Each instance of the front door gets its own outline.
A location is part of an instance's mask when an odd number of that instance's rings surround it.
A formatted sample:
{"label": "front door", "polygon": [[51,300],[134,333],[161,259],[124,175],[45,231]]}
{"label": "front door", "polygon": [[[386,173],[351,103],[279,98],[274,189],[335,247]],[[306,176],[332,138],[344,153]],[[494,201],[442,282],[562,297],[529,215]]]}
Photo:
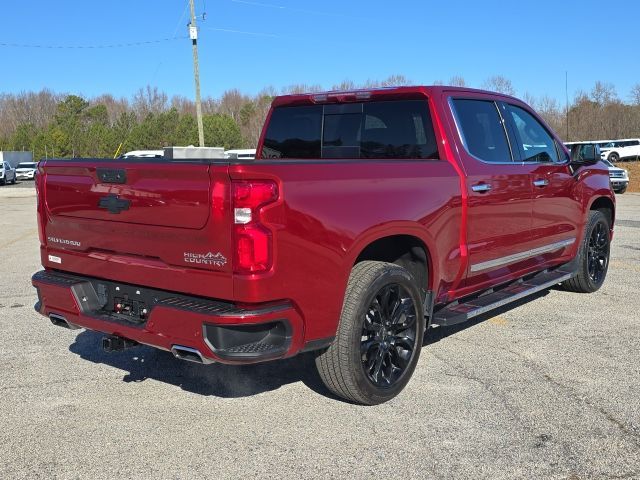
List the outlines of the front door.
{"label": "front door", "polygon": [[532,208],[532,238],[534,247],[538,253],[536,260],[538,264],[567,260],[571,258],[580,239],[579,233],[582,229],[581,221],[584,217],[579,196],[579,183],[570,170],[568,163],[569,159],[559,143],[534,114],[524,107],[512,104],[504,104],[507,120],[511,124],[512,142],[516,146],[522,162],[531,165],[531,182],[533,187]]}

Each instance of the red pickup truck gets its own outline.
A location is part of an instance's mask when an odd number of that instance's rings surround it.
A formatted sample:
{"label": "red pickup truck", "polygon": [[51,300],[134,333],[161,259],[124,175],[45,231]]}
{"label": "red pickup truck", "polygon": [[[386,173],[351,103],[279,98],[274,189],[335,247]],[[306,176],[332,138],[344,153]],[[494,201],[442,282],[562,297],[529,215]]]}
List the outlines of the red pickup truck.
{"label": "red pickup truck", "polygon": [[99,159],[41,160],[37,180],[42,270],[31,279],[40,297],[35,309],[57,325],[105,332],[103,348],[117,351],[139,343],[170,351],[180,360],[244,364],[315,352],[317,369],[328,389],[351,402],[379,404],[400,393],[415,368],[428,327],[454,325],[559,283],[575,292],[594,292],[604,283],[616,209],[606,166],[598,163],[599,151],[571,153],[528,105],[512,97],[478,90],[437,86],[280,96],[274,99],[254,160]]}

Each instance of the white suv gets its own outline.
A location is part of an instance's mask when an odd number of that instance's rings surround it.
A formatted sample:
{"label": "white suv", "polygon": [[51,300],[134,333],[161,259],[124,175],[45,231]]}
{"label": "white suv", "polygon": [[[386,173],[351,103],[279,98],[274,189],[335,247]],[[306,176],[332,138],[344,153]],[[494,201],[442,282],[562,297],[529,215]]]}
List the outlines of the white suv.
{"label": "white suv", "polygon": [[22,162],[17,165],[16,170],[16,175],[19,180],[24,180],[22,179],[30,180],[34,180],[37,169],[37,162]]}
{"label": "white suv", "polygon": [[614,163],[620,160],[632,160],[640,157],[640,139],[623,139],[619,140],[615,140],[601,145],[601,154],[602,158]]}
{"label": "white suv", "polygon": [[605,159],[602,159],[602,162],[607,166],[609,171],[610,181],[612,188],[616,193],[621,194],[625,193],[629,182],[629,175],[627,170],[621,168],[615,167],[612,163]]}

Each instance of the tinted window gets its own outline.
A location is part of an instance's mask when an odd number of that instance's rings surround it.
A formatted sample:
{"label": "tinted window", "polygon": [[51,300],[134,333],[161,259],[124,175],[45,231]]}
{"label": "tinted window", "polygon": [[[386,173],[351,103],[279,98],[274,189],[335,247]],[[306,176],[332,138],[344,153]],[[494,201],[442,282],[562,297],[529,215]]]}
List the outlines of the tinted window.
{"label": "tinted window", "polygon": [[362,104],[350,104],[348,105],[332,105],[325,107],[324,112],[323,140],[322,147],[322,158],[359,158],[361,137],[362,108]]}
{"label": "tinted window", "polygon": [[274,109],[270,119],[263,146],[262,158],[320,158],[320,154],[322,123],[322,116],[323,106],[312,106],[281,107]]}
{"label": "tinted window", "polygon": [[422,100],[370,102],[347,104],[329,104],[325,106],[301,106],[276,108],[271,117],[264,140],[263,158],[415,158],[438,158],[438,151],[427,102]]}
{"label": "tinted window", "polygon": [[512,159],[501,117],[494,102],[490,101],[461,99],[453,100],[457,121],[461,132],[462,139],[469,153],[486,162],[510,162]]}
{"label": "tinted window", "polygon": [[365,158],[438,158],[438,151],[427,103],[423,101],[398,101],[365,103],[363,109],[363,124],[361,150],[360,157]]}
{"label": "tinted window", "polygon": [[554,139],[540,123],[527,111],[519,107],[512,105],[508,105],[507,108],[512,118],[515,129],[516,139],[523,161],[530,162],[559,162],[558,153]]}

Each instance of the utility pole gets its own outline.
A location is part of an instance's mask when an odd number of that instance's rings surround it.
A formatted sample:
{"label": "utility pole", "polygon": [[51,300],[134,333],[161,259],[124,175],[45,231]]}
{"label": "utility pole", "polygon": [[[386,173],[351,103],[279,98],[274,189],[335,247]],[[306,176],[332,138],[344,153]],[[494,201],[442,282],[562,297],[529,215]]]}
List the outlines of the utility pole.
{"label": "utility pole", "polygon": [[195,100],[199,142],[200,147],[205,147],[204,138],[202,112],[200,88],[199,69],[198,57],[197,40],[198,35],[195,12],[194,0],[190,0],[190,6],[191,20],[189,26],[189,33],[192,44],[194,68],[195,85],[196,95]]}
{"label": "utility pole", "polygon": [[566,140],[564,141],[570,141],[569,134],[569,110],[568,89],[568,71],[565,71],[565,97],[566,105],[565,103],[566,113]]}

